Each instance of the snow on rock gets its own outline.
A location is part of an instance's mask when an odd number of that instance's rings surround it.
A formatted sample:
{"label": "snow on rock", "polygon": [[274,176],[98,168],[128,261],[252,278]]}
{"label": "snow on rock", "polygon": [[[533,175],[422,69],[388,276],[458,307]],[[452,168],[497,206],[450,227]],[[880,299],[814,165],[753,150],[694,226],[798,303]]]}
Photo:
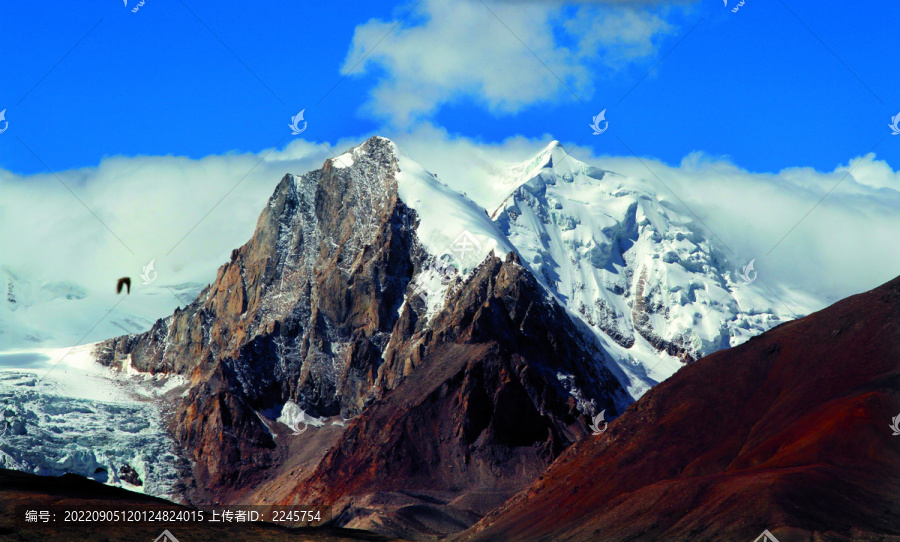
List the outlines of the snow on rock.
{"label": "snow on rock", "polygon": [[738,265],[727,260],[724,249],[713,242],[693,221],[688,211],[657,198],[642,182],[591,166],[570,157],[556,141],[528,161],[507,166],[502,181],[510,186],[510,193],[492,213],[496,224],[522,256],[523,262],[574,316],[586,323],[594,332],[617,367],[611,367],[635,399],[688,362],[715,351],[732,346],[823,304],[810,296],[775,294],[757,284],[745,284],[737,277]]}
{"label": "snow on rock", "polygon": [[[429,317],[442,308],[448,286],[471,271],[493,250],[500,258],[515,250],[524,264],[574,318],[586,324],[609,357],[604,361],[635,399],[691,361],[723,348],[734,346],[774,326],[825,305],[822,300],[775,285],[744,284],[738,276],[740,262],[729,262],[725,249],[696,223],[687,209],[658,197],[643,180],[630,178],[575,160],[555,141],[533,157],[520,163],[498,166],[493,181],[506,188],[507,194],[490,212],[444,183],[393,145],[399,164],[398,195],[421,219],[415,234],[433,260],[413,279],[414,291],[423,293]],[[500,186],[485,188],[485,193],[502,193]]]}
{"label": "snow on rock", "polygon": [[436,177],[395,147],[395,152],[398,158],[400,171],[397,175],[398,194],[405,204],[417,212],[420,222],[416,232],[420,241],[429,252],[437,256],[447,253],[452,254],[462,265],[461,273],[466,274],[481,262],[492,250],[501,259],[516,249],[482,208],[470,199],[441,182]]}
{"label": "snow on rock", "polygon": [[340,169],[345,168],[349,168],[354,164],[355,160],[353,153],[353,151],[348,151],[330,160],[332,167]]}
{"label": "snow on rock", "polygon": [[280,416],[278,415],[276,421],[281,423],[296,431],[306,426],[322,427],[325,423],[324,419],[308,415],[298,404],[292,401],[287,401],[281,408]]}
{"label": "snow on rock", "polygon": [[396,175],[398,196],[407,206],[415,211],[419,221],[416,231],[416,237],[431,259],[413,281],[414,290],[426,303],[426,314],[429,318],[442,308],[450,284],[457,279],[464,279],[492,252],[501,259],[516,249],[482,208],[464,194],[460,193],[438,180],[436,176],[409,157],[391,142],[392,148],[398,163],[399,171]]}

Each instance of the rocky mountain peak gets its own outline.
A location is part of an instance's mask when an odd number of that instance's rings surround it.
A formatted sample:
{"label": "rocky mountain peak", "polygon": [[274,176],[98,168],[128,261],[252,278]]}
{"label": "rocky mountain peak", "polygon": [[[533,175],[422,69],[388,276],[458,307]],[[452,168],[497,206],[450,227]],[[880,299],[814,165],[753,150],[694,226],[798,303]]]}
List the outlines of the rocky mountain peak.
{"label": "rocky mountain peak", "polygon": [[730,254],[701,227],[687,207],[655,195],[649,184],[586,164],[568,155],[559,142],[553,142],[533,157],[509,168],[511,192],[491,216],[504,236],[513,243],[524,264],[569,311],[591,328],[616,364],[617,375],[635,398],[700,356],[734,345],[808,310],[808,304],[789,308],[773,290],[739,280],[740,267],[729,259]]}
{"label": "rocky mountain peak", "polygon": [[[586,419],[600,409],[618,412],[631,400],[604,365],[604,353],[547,293],[485,211],[447,186],[383,138],[374,138],[324,163],[323,168],[300,175],[284,175],[262,212],[251,240],[234,250],[213,281],[189,306],[156,323],[149,332],[108,340],[96,349],[102,363],[154,373],[178,373],[189,378],[192,386],[173,413],[171,430],[193,465],[197,491],[188,498],[205,503],[221,492],[252,491],[265,477],[276,476],[285,459],[278,420],[289,406],[295,419],[350,418],[368,413],[377,404],[389,404],[406,382],[419,379],[418,391],[444,382],[430,373],[443,371],[448,349],[456,348],[463,373],[484,370],[487,352],[498,377],[458,391],[458,402],[445,404],[434,422],[448,435],[457,435],[458,409],[496,394],[508,379],[516,378],[515,405],[529,405],[545,431],[538,437],[545,449],[544,464],[583,433]],[[433,281],[435,262],[460,239],[468,244],[453,279]],[[502,439],[483,443],[485,451],[512,444]],[[463,432],[471,437],[484,429],[480,421]],[[498,404],[494,410],[512,416],[511,408]],[[489,451],[485,469],[500,457]],[[427,303],[420,294],[422,285],[429,286]]]}
{"label": "rocky mountain peak", "polygon": [[[335,506],[339,524],[417,539],[425,534],[454,532],[455,528],[435,525],[434,517],[454,518],[456,524],[472,521],[472,511],[518,490],[540,473],[550,460],[588,432],[587,421],[603,409],[613,417],[629,400],[622,387],[602,363],[603,353],[555,301],[512,253],[503,260],[491,255],[448,295],[444,308],[429,325],[394,337],[379,371],[384,379],[392,381],[392,391],[365,409],[307,479],[282,498],[282,502],[320,502]],[[412,309],[406,305],[401,321],[409,320]],[[400,531],[385,525],[407,525]]]}
{"label": "rocky mountain peak", "polygon": [[[432,513],[449,514],[454,520],[425,531],[446,534],[468,526],[489,509],[486,495],[503,496],[524,487],[561,452],[588,433],[588,422],[602,410],[612,418],[649,387],[702,354],[781,321],[774,311],[746,311],[714,248],[681,213],[622,178],[569,158],[560,144],[552,144],[516,170],[521,177],[493,219],[471,199],[453,190],[385,138],[375,138],[326,161],[321,169],[283,177],[259,217],[254,235],[219,269],[216,279],[188,306],[155,323],[149,332],[112,339],[97,346],[97,357],[105,364],[152,373],[177,373],[189,379],[190,389],[176,402],[169,429],[194,469],[186,499],[197,504],[264,494],[270,502],[309,498],[331,503],[340,511],[339,525],[367,527],[374,508],[407,527],[375,529],[390,535],[416,538],[427,535],[408,520],[409,486],[428,493],[420,503],[425,524]],[[305,420],[313,425],[299,438],[289,426]],[[473,499],[481,505],[461,508],[456,499]],[[292,466],[298,456],[306,462],[301,476]]]}

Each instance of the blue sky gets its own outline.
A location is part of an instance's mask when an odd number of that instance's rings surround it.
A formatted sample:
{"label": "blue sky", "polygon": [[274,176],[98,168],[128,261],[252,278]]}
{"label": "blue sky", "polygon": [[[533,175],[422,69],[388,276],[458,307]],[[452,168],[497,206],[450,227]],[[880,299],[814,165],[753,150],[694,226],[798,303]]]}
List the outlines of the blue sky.
{"label": "blue sky", "polygon": [[[630,151],[674,165],[694,151],[725,158],[750,171],[773,172],[796,165],[829,171],[870,150],[897,169],[900,138],[890,138],[889,119],[900,110],[900,74],[896,69],[896,29],[886,22],[898,19],[900,7],[892,3],[833,4],[748,0],[736,14],[718,0],[673,5],[594,2],[457,2],[449,7],[432,0],[417,4],[278,2],[250,3],[197,0],[167,2],[149,0],[134,14],[135,1],[108,0],[100,3],[4,3],[0,10],[3,27],[0,50],[5,75],[0,97],[10,129],[0,136],[0,168],[20,174],[56,171],[97,165],[105,156],[170,155],[196,157],[233,152],[255,152],[292,141],[287,124],[300,109],[306,109],[307,140],[329,142],[376,133],[392,137],[427,123],[454,135],[492,144],[517,135],[532,138],[550,137],[589,147],[595,155],[630,156]],[[604,108],[611,128],[601,136],[590,136],[589,120]],[[411,110],[403,103],[424,96],[424,104]]]}

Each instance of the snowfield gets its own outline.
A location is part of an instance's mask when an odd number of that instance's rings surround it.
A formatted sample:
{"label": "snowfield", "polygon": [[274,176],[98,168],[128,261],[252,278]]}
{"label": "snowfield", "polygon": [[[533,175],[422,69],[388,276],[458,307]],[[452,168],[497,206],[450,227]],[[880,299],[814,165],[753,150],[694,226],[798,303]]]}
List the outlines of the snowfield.
{"label": "snowfield", "polygon": [[[445,184],[400,151],[399,197],[422,218],[416,234],[427,250],[439,260],[444,253],[459,257],[453,242],[464,233],[479,243],[468,259],[456,258],[461,275],[467,275],[492,249],[499,257],[516,250],[524,263],[574,319],[586,325],[609,357],[603,361],[635,399],[682,367],[685,362],[740,343],[779,324],[825,307],[826,302],[794,288],[741,281],[739,273],[745,262],[729,261],[727,250],[695,222],[689,210],[648,190],[647,183],[581,162],[569,156],[556,140],[529,160],[500,166],[492,182],[473,195],[479,204]],[[429,313],[439,310],[447,288],[438,273],[428,269],[415,279],[428,293]]]}
{"label": "snowfield", "polygon": [[[634,400],[690,361],[743,342],[779,324],[810,313],[827,305],[826,301],[804,291],[771,281],[746,283],[739,274],[747,262],[730,260],[731,253],[679,203],[661,197],[642,179],[633,179],[571,158],[555,140],[536,155],[520,163],[498,164],[495,176],[470,197],[440,180],[394,145],[399,164],[398,195],[421,219],[415,235],[435,261],[414,278],[417,291],[427,293],[428,318],[441,309],[451,279],[468,275],[492,251],[500,258],[514,251],[548,291],[602,347],[607,356],[601,361],[614,373]],[[459,272],[446,273],[447,263]]]}
{"label": "snowfield", "polygon": [[481,262],[493,251],[497,257],[502,258],[516,249],[490,218],[485,210],[473,201],[438,180],[436,176],[411,159],[395,146],[395,151],[399,158],[398,195],[405,204],[416,211],[420,220],[416,235],[430,253],[437,256],[449,251],[454,251],[453,245],[466,232],[479,242],[469,246],[470,250],[461,255],[459,250],[455,250],[455,255],[464,268],[459,271],[465,275]]}
{"label": "snowfield", "polygon": [[179,473],[185,467],[175,452],[174,444],[164,431],[165,397],[169,394],[177,394],[186,387],[182,377],[154,377],[127,370],[111,370],[96,363],[91,353],[93,345],[84,345],[71,349],[43,349],[0,353],[0,467],[50,476],[74,473],[105,483],[156,496],[178,500]]}

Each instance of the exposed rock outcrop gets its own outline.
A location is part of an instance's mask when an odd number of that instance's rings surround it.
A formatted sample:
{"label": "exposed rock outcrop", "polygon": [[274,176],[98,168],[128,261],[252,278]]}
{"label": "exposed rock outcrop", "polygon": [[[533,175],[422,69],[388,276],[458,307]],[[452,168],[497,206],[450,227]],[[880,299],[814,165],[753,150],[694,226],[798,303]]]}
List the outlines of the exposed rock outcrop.
{"label": "exposed rock outcrop", "polygon": [[[365,515],[351,504],[379,492],[411,487],[444,491],[453,500],[477,490],[503,496],[523,487],[563,450],[587,432],[586,418],[604,409],[611,415],[631,400],[603,363],[604,356],[591,333],[583,333],[512,252],[504,261],[492,255],[465,278],[456,278],[437,312],[414,293],[411,283],[433,259],[416,234],[421,217],[398,196],[399,155],[392,142],[374,137],[339,160],[328,160],[321,170],[282,179],[260,217],[252,240],[234,251],[213,282],[192,304],[157,322],[149,332],[106,341],[96,349],[102,362],[117,368],[125,364],[150,373],[173,372],[189,378],[190,389],[174,408],[171,430],[193,466],[194,483],[189,502],[227,501],[268,486],[282,488],[284,497],[306,495],[341,506],[346,513],[337,523],[348,524]],[[274,418],[287,401],[295,402],[308,416],[357,418],[344,428],[329,429],[334,448],[316,469],[287,473],[283,469],[297,449]],[[459,531],[490,509],[482,498],[447,506],[450,521],[421,526],[418,519],[396,514],[397,528],[381,531],[416,535]]]}
{"label": "exposed rock outcrop", "polygon": [[755,540],[766,528],[781,542],[900,540],[900,440],[890,426],[900,410],[900,277],[872,291],[852,297],[802,319],[775,328],[739,346],[700,359],[641,397],[601,435],[574,444],[531,486],[454,540],[479,541],[640,541]]}
{"label": "exposed rock outcrop", "polygon": [[[514,253],[503,262],[492,256],[448,297],[444,309],[430,326],[388,347],[381,377],[396,386],[391,393],[368,408],[352,425],[307,481],[286,502],[319,502],[338,507],[340,524],[411,537],[447,535],[460,527],[429,524],[427,519],[441,514],[465,523],[465,512],[475,518],[482,502],[498,494],[509,494],[525,486],[568,446],[588,433],[584,412],[616,412],[615,397],[625,394],[613,374],[592,360],[603,357],[520,263]],[[434,497],[432,501],[394,509],[397,496],[411,492]],[[404,517],[423,527],[396,532],[392,526],[404,523]],[[384,495],[380,506],[364,499],[375,492]]]}
{"label": "exposed rock outcrop", "polygon": [[258,413],[293,400],[312,416],[357,415],[374,396],[376,375],[384,346],[397,319],[397,312],[421,252],[412,233],[416,217],[397,196],[396,180],[397,162],[392,142],[374,137],[357,149],[353,167],[336,167],[332,161],[302,177],[284,176],[262,213],[251,241],[232,252],[230,261],[219,269],[216,280],[190,305],[157,322],[149,332],[110,340],[97,347],[101,362],[116,366],[128,360],[135,369],[152,373],[173,372],[189,377],[193,387],[177,413],[173,430],[195,463],[199,485],[237,487],[254,482],[251,474],[270,465],[275,442]]}

